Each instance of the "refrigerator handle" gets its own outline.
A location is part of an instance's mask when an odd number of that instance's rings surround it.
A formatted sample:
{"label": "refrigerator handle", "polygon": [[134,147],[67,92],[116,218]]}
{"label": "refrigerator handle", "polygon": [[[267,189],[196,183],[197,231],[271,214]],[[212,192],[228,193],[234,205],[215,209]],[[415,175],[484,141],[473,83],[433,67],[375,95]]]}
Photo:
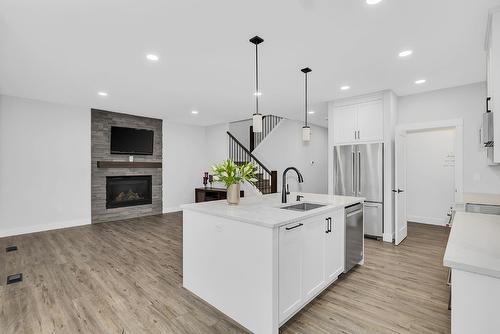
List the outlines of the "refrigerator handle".
{"label": "refrigerator handle", "polygon": [[358,195],[361,194],[361,152],[358,151],[358,178],[357,182],[358,188]]}
{"label": "refrigerator handle", "polygon": [[352,192],[354,196],[356,191],[355,188],[355,153],[353,150],[352,155]]}

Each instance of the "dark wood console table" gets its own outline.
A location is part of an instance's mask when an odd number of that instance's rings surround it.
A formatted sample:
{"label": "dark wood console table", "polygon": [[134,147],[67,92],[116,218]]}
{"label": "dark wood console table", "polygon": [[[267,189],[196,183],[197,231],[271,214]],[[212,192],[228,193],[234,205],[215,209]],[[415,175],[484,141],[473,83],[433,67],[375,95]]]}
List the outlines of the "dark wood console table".
{"label": "dark wood console table", "polygon": [[[199,188],[195,188],[195,203],[213,201],[226,199],[227,197],[227,190],[223,188],[215,188],[209,187],[203,188],[205,187],[201,187]],[[240,189],[240,196],[244,198],[244,191]]]}

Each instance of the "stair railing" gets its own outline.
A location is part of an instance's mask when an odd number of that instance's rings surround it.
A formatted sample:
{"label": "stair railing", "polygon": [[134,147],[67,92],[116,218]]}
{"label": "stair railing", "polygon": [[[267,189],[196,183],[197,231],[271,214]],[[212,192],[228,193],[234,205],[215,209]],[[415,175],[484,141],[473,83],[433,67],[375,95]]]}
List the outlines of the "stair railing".
{"label": "stair railing", "polygon": [[264,194],[273,193],[277,193],[277,172],[269,170],[264,164],[260,161],[237,139],[228,131],[227,132],[229,139],[229,158],[237,164],[251,162],[257,166],[256,174],[258,175],[258,180],[256,184],[255,183],[256,188]]}
{"label": "stair railing", "polygon": [[258,133],[253,133],[253,126],[250,126],[250,151],[252,152],[264,139],[274,128],[283,118],[278,116],[272,115],[264,115],[262,121],[262,132]]}

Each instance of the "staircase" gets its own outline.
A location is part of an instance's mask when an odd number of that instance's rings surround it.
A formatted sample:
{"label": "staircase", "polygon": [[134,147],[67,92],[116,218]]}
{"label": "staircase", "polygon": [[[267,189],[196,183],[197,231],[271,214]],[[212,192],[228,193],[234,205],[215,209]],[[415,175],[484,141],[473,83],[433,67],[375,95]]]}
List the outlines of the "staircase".
{"label": "staircase", "polygon": [[272,115],[265,115],[262,120],[263,124],[262,125],[262,132],[258,133],[253,133],[253,126],[250,126],[250,152],[252,152],[264,139],[267,135],[271,133],[274,128],[279,124],[282,119],[283,118],[278,116]]}
{"label": "staircase", "polygon": [[267,168],[243,145],[228,131],[227,132],[229,139],[229,159],[233,160],[237,165],[241,165],[246,163],[251,162],[257,166],[257,170],[256,175],[257,181],[254,186],[263,194],[277,193],[277,171],[272,171]]}

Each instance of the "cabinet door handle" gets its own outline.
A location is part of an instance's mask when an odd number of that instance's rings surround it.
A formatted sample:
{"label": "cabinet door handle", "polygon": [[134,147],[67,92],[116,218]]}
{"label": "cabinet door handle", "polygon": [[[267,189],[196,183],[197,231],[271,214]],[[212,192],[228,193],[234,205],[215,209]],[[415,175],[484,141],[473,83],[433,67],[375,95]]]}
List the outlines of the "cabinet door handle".
{"label": "cabinet door handle", "polygon": [[332,232],[332,218],[331,217],[327,218],[329,219],[329,232]]}
{"label": "cabinet door handle", "polygon": [[303,224],[301,223],[298,224],[292,227],[287,227],[285,228],[287,231],[292,230],[301,226],[303,226]]}
{"label": "cabinet door handle", "polygon": [[329,233],[329,219],[327,218],[325,218],[326,224],[326,228],[325,233]]}

